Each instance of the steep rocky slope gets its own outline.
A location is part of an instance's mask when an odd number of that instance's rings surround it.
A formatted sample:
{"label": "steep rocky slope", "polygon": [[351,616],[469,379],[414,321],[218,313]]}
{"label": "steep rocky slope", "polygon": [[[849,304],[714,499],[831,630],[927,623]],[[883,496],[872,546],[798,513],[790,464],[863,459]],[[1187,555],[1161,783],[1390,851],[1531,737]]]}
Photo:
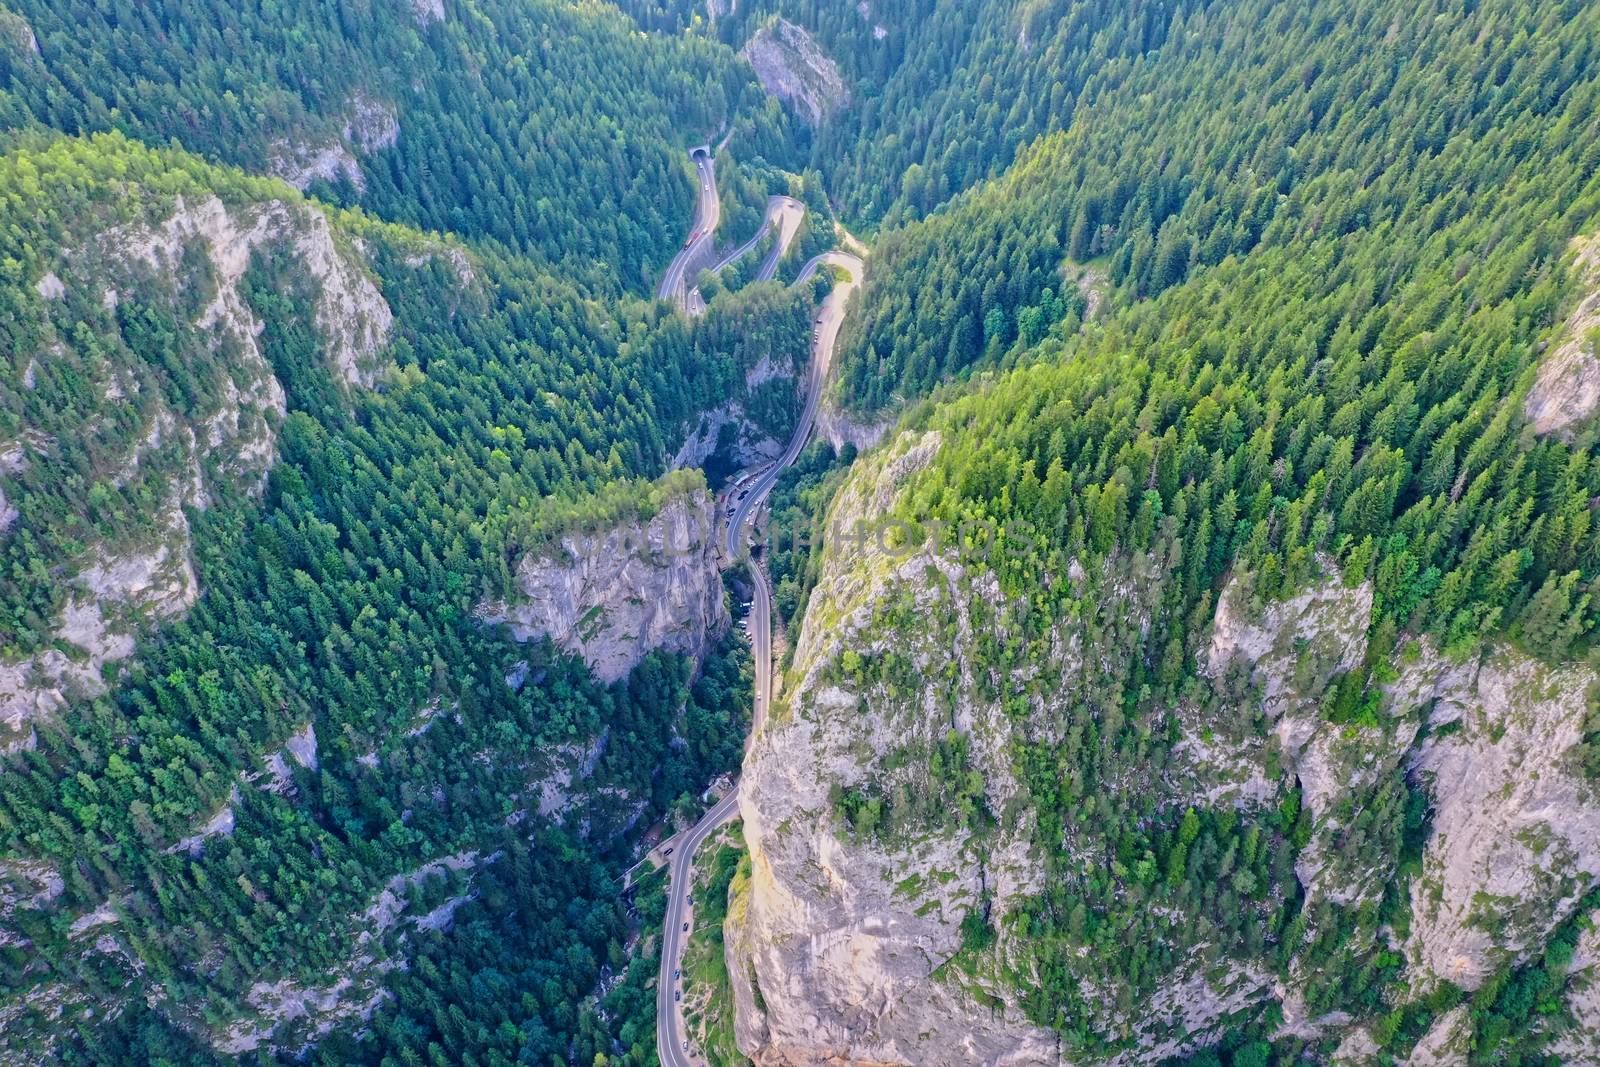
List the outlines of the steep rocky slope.
{"label": "steep rocky slope", "polygon": [[[336,135],[324,143],[296,143],[283,139],[274,144],[268,170],[303,190],[316,180],[335,182],[343,178],[359,191],[365,191],[367,182],[359,159],[392,146],[399,137],[400,125],[394,107],[357,92],[352,96]],[[431,17],[442,18],[442,8],[437,16],[425,5],[418,10],[419,19]]]}
{"label": "steep rocky slope", "polygon": [[[1042,871],[1029,853],[1030,826],[1006,753],[1013,729],[999,709],[971,701],[975,666],[970,656],[973,621],[964,597],[968,576],[957,561],[927,550],[891,562],[868,552],[841,554],[827,569],[812,599],[795,659],[794,687],[749,754],[739,801],[753,868],[747,899],[729,910],[736,924],[728,939],[740,1047],[761,1063],[884,1062],[1036,1063],[1055,1048],[1054,1036],[958,984],[929,978],[960,948],[962,918],[984,898],[1001,911],[1036,885]],[[928,755],[956,728],[977,741],[972,772],[982,777],[991,809],[998,815],[997,836],[982,840],[966,829],[924,834],[890,845],[855,839],[834,812],[830,794],[872,783],[882,790],[930,790]],[[926,672],[926,688],[886,702],[839,669],[844,655],[867,656],[884,648],[870,626],[891,606],[947,623],[894,650]],[[932,435],[874,457],[846,486],[829,519],[834,536],[879,513],[891,501],[898,481],[926,463],[940,443]]]}
{"label": "steep rocky slope", "polygon": [[[730,913],[729,969],[736,982],[739,1045],[760,1064],[1152,1063],[1215,1039],[1233,1022],[1277,1004],[1283,1033],[1355,1055],[1375,1021],[1332,1009],[1325,976],[1346,961],[1392,952],[1414,997],[1446,982],[1469,991],[1503,968],[1532,960],[1600,874],[1600,804],[1579,763],[1596,679],[1587,667],[1550,668],[1503,643],[1462,659],[1442,655],[1426,637],[1372,647],[1373,584],[1346,582],[1326,559],[1323,577],[1285,597],[1259,598],[1252,575],[1236,574],[1218,598],[1190,693],[1168,718],[1141,727],[1175,740],[1155,767],[1099,783],[1100,791],[1153,794],[1157,811],[1209,811],[1266,828],[1286,802],[1302,813],[1260,886],[1246,868],[1231,881],[1235,905],[1276,900],[1297,916],[1287,945],[1217,938],[1195,915],[1172,914],[1131,937],[1156,936],[1174,963],[1169,972],[1135,985],[1103,974],[1086,946],[1065,957],[1085,997],[1058,1029],[1040,1025],[1027,992],[1047,960],[1029,933],[1029,917],[1054,877],[1050,853],[1095,866],[1104,830],[1091,819],[1048,839],[1030,768],[1086,723],[1076,713],[1122,676],[1173,580],[1170,555],[1115,556],[1098,575],[1075,564],[1054,577],[1080,608],[1053,621],[1047,642],[1019,647],[1011,641],[1023,627],[985,554],[925,528],[912,541],[884,517],[902,514],[903,491],[943,448],[939,433],[910,431],[859,463],[828,516],[829,553],[800,637],[786,696],[748,756],[740,807],[752,858],[752,882]],[[1428,797],[1432,822],[1409,888],[1409,932],[1399,933],[1373,921],[1403,859],[1387,814],[1408,787]],[[1439,1017],[1417,1046],[1414,1062],[1453,1062],[1445,1050],[1462,1042],[1454,1015]],[[1142,899],[1137,873],[1123,872],[1122,899]]]}
{"label": "steep rocky slope", "polygon": [[834,112],[848,103],[850,95],[837,67],[805,29],[785,19],[779,18],[760,28],[745,45],[741,53],[753,67],[763,88],[792,107],[812,126],[818,125]]}
{"label": "steep rocky slope", "polygon": [[1572,242],[1573,266],[1579,281],[1579,298],[1553,341],[1554,347],[1541,361],[1534,384],[1525,398],[1524,411],[1536,433],[1555,433],[1569,439],[1590,420],[1600,403],[1600,353],[1596,352],[1600,329],[1600,236],[1591,235]]}

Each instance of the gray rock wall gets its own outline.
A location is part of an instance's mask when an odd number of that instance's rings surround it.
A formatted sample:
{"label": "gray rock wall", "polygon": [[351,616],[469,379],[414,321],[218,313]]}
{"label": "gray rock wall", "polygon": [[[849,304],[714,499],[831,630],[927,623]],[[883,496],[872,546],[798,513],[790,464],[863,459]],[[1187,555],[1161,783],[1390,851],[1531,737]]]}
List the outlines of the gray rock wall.
{"label": "gray rock wall", "polygon": [[480,604],[478,614],[486,623],[503,624],[518,641],[548,636],[560,649],[582,657],[600,681],[611,682],[623,677],[655,648],[700,657],[713,637],[729,624],[718,566],[715,503],[707,491],[700,490],[668,500],[648,523],[628,522],[610,528],[567,534],[555,552],[523,559],[517,568],[515,596]]}

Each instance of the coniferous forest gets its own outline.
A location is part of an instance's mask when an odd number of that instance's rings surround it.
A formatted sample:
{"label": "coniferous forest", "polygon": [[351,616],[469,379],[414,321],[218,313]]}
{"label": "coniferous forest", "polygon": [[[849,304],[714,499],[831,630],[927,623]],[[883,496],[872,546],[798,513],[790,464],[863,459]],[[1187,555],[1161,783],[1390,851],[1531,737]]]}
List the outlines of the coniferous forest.
{"label": "coniferous forest", "polygon": [[[574,650],[603,629],[595,607],[561,640],[490,621],[544,561],[598,530],[649,528],[776,456],[801,415],[817,310],[836,279],[788,286],[802,262],[836,247],[871,248],[823,388],[827,424],[772,490],[766,567],[781,628],[777,730],[845,693],[861,731],[822,803],[781,830],[834,851],[916,859],[929,842],[968,842],[981,888],[919,907],[946,871],[880,886],[907,928],[935,916],[950,944],[918,979],[980,1006],[986,1033],[1047,1035],[1057,1063],[1581,1063],[1598,908],[1600,748],[1594,654],[1599,586],[1600,9],[1581,2],[938,0],[328,0],[0,0],[0,970],[0,1058],[16,1063],[657,1064],[658,933],[674,887],[621,884],[656,832],[694,821],[712,780],[744,770],[756,672],[737,618],[745,579],[713,574],[705,647],[658,647],[610,679]],[[1452,788],[1427,769],[1436,746],[1513,740],[1564,678],[1575,678],[1548,810],[1489,833],[1527,846],[1525,894],[1467,893],[1482,973],[1427,971],[1425,936],[1453,891],[1435,861]],[[1347,663],[1304,634],[1269,634],[1314,725],[1349,765],[1330,794],[1266,708],[1262,675],[1212,666],[1223,606],[1253,620],[1324,587],[1371,606]],[[1001,552],[955,543],[945,584],[974,601],[960,621],[912,594],[838,603],[887,579],[824,535],[863,499],[910,531],[974,524],[1000,533]],[[694,317],[654,293],[693,227],[696,144],[716,145],[724,252],[754,233],[771,194],[796,196],[808,214],[775,282],[751,280],[775,237],[699,285],[710,306]],[[810,1062],[784,1023],[826,1015],[829,993],[761,969],[832,927],[754,953],[746,981],[770,1062]],[[1515,660],[1540,679],[1477,728],[1443,696],[1397,697],[1421,662],[1465,670]],[[1257,995],[1152,1035],[1140,1016],[1185,968],[1260,977]],[[1177,789],[1195,756],[1228,746],[1262,755],[1259,793]],[[751,879],[780,877],[727,853],[712,912],[761,936]],[[987,851],[1019,826],[1037,878],[999,901]],[[786,26],[809,42],[780,78],[739,51]],[[952,1064],[957,1043],[909,1054],[888,1039],[828,1055]],[[936,720],[925,734],[873,719],[905,707]]]}

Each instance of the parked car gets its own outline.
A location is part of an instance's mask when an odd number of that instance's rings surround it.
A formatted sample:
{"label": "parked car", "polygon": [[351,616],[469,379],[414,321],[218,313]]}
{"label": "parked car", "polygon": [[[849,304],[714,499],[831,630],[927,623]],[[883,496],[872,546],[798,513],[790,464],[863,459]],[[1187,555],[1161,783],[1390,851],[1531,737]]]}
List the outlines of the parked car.
{"label": "parked car", "polygon": [[688,932],[690,928],[690,923],[686,921],[683,924],[682,929],[684,932]]}

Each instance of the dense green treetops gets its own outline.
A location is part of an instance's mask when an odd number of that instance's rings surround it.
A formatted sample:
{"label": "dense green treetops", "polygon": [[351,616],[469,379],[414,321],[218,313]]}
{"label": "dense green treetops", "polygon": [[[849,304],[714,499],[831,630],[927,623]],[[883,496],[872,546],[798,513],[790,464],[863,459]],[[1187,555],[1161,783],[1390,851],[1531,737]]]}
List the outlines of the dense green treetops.
{"label": "dense green treetops", "polygon": [[[1296,792],[1246,813],[1161,803],[1155,792],[1114,788],[1170,761],[1185,701],[1241,737],[1265,729],[1238,679],[1202,686],[1194,668],[1224,582],[1244,575],[1257,605],[1331,571],[1375,589],[1370,661],[1328,688],[1327,719],[1370,728],[1384,665],[1421,638],[1460,658],[1503,640],[1550,662],[1586,656],[1594,641],[1600,471],[1592,425],[1565,439],[1534,435],[1521,410],[1542,352],[1575,300],[1570,242],[1600,228],[1600,22],[1579,2],[1412,5],[1356,0],[1306,7],[1242,0],[1178,5],[897,0],[857,5],[771,0],[698,24],[693,3],[630,0],[623,7],[552,0],[449,2],[439,22],[398,1],[289,5],[6,1],[0,50],[0,441],[42,434],[49,458],[4,476],[21,521],[0,540],[0,648],[10,657],[47,651],[66,592],[56,577],[92,544],[138,542],[185,471],[178,451],[155,449],[136,477],[116,474],[160,404],[182,417],[212,410],[238,357],[195,325],[215,281],[197,256],[171,277],[142,276],[115,308],[82,286],[48,298],[39,282],[110,230],[167,218],[179,196],[320,210],[395,314],[382,372],[368,389],[338,381],[290,248],[259,248],[240,289],[289,410],[273,427],[278,460],[257,496],[243,486],[186,515],[201,600],[109,673],[106,696],[74,703],[7,764],[0,794],[0,847],[60,871],[62,893],[7,918],[29,943],[0,945],[0,995],[39,1003],[8,1025],[13,1050],[75,1061],[210,1062],[209,1034],[250,1013],[256,982],[322,985],[360,959],[386,993],[363,1037],[340,1029],[310,1054],[321,1062],[650,1062],[653,1006],[614,884],[637,830],[738,760],[750,678],[736,646],[702,666],[658,655],[609,689],[547,645],[515,646],[478,624],[473,606],[509,590],[517,560],[563,530],[636,517],[732,468],[728,441],[696,472],[660,477],[700,414],[737,395],[751,419],[781,439],[800,401],[787,378],[745,386],[757,363],[803,360],[816,291],[731,282],[695,323],[642,297],[683,239],[694,188],[681,146],[731,129],[728,216],[743,227],[807,156],[817,169],[795,186],[812,211],[798,257],[827,244],[820,171],[848,214],[879,231],[842,343],[835,399],[944,440],[896,505],[907,522],[982,520],[1007,531],[983,658],[1007,666],[1044,654],[1056,619],[1082,620],[1114,662],[1052,743],[1018,747],[1019,774],[1036,806],[1050,886],[1009,921],[1037,950],[1014,980],[1030,1017],[1079,1047],[1102,1048],[1075,978],[1085,959],[1136,998],[1210,934],[1215,952],[1286,967],[1296,947],[1326,964],[1307,990],[1312,1008],[1376,1019],[1388,1053],[1402,1054],[1459,992],[1407,1000],[1398,959],[1372,936],[1407,923],[1403,890],[1361,910],[1303,904],[1293,867],[1313,828]],[[846,73],[854,98],[810,143],[728,48],[776,13],[809,27]],[[960,735],[889,759],[930,769],[930,789],[841,789],[834,804],[853,834],[892,836],[952,820],[979,831],[992,819]],[[1397,771],[1352,800],[1343,851],[1408,879],[1427,833],[1427,796]],[[1471,1003],[1480,1050],[1537,1061],[1512,1035],[1557,994],[1574,929],[1562,928],[1545,958],[1497,976]],[[483,861],[402,891],[410,918],[465,896],[449,930],[373,929],[363,914],[392,879],[466,851]],[[788,474],[773,501],[780,524],[822,512],[844,475],[820,447]],[[535,814],[557,759],[595,753],[586,826]],[[267,173],[287,150],[340,144],[364,177],[314,183],[307,198]],[[825,551],[799,545],[773,555],[780,612],[798,622]],[[1271,1014],[1246,1020],[1203,1061],[1259,1065],[1271,1055]],[[318,766],[289,763],[285,789],[259,789],[266,762],[308,721],[318,733]],[[1111,588],[1144,575],[1158,561],[1148,630],[1110,612]],[[838,668],[860,683],[911,688],[910,664],[860,652]],[[345,129],[366,101],[398,122],[394,143],[352,146]],[[975,909],[952,969],[983,967],[998,931]],[[195,857],[169,849],[227,804],[236,824]],[[111,952],[71,928],[104,904],[117,916]],[[885,632],[939,623],[898,605],[877,620]],[[102,390],[109,368],[141,387],[121,405]],[[592,997],[607,966],[624,978],[601,1006]]]}
{"label": "dense green treetops", "polygon": [[[64,1027],[32,1013],[15,1031],[15,1048],[42,1053],[45,1029],[58,1038],[57,1054],[97,1058],[131,1040],[180,1058],[204,1058],[171,1024],[227,1027],[256,980],[320,983],[361,957],[370,903],[389,878],[463,849],[503,858],[417,905],[421,914],[451,893],[477,893],[461,910],[450,942],[420,948],[460,988],[443,999],[424,968],[385,981],[391,995],[363,1044],[341,1037],[320,1053],[334,1063],[429,1047],[541,1058],[579,1038],[602,1051],[626,1021],[629,1044],[650,1048],[648,1021],[602,1020],[580,1004],[627,933],[604,845],[736,761],[748,686],[731,657],[692,682],[683,660],[653,659],[622,687],[602,689],[565,656],[507,644],[476,621],[474,603],[507,590],[527,524],[587,490],[659,473],[694,413],[728,393],[744,368],[734,359],[696,364],[695,332],[653,304],[602,305],[520,258],[475,250],[463,279],[440,240],[354,212],[334,213],[335,239],[362,252],[395,316],[388,374],[371,390],[336,385],[289,250],[265,247],[241,286],[265,328],[258,341],[289,402],[277,436],[278,461],[259,502],[241,491],[189,516],[201,602],[141,650],[109,696],[72,708],[7,770],[0,817],[7,855],[50,862],[66,876],[62,895],[20,920],[33,944],[3,949],[9,996],[43,995],[67,1011]],[[107,367],[129,372],[147,394],[205,410],[209,368],[228,356],[195,327],[191,302],[208,291],[200,260],[188,259],[175,280],[151,277],[110,312],[92,294],[49,301],[34,284],[47,267],[116,226],[165,219],[178,200],[216,195],[233,208],[300,198],[283,183],[217,167],[178,150],[150,150],[117,134],[56,140],[34,135],[0,160],[4,183],[5,434],[48,428],[56,451],[6,486],[28,524],[6,540],[6,646],[20,652],[36,647],[63,594],[48,575],[91,541],[136,538],[153,499],[138,481],[105,495],[109,466],[146,427],[135,421],[90,433],[115,408],[97,391]],[[590,788],[617,786],[635,799],[636,812],[601,803],[588,818],[590,843],[553,825],[518,834],[506,820],[533,805],[555,745],[582,744],[608,736]],[[318,731],[319,770],[294,770],[287,792],[261,791],[262,763],[307,721]],[[71,922],[109,901],[128,953],[107,957],[72,940]],[[194,858],[167,850],[226,804],[234,807],[235,829]],[[164,1008],[104,1016],[157,990]],[[513,691],[504,680],[520,658],[538,680]],[[150,479],[181,476],[156,455]],[[655,493],[704,482],[682,473]],[[387,936],[380,951],[413,953]],[[64,347],[42,351],[47,327]]]}

